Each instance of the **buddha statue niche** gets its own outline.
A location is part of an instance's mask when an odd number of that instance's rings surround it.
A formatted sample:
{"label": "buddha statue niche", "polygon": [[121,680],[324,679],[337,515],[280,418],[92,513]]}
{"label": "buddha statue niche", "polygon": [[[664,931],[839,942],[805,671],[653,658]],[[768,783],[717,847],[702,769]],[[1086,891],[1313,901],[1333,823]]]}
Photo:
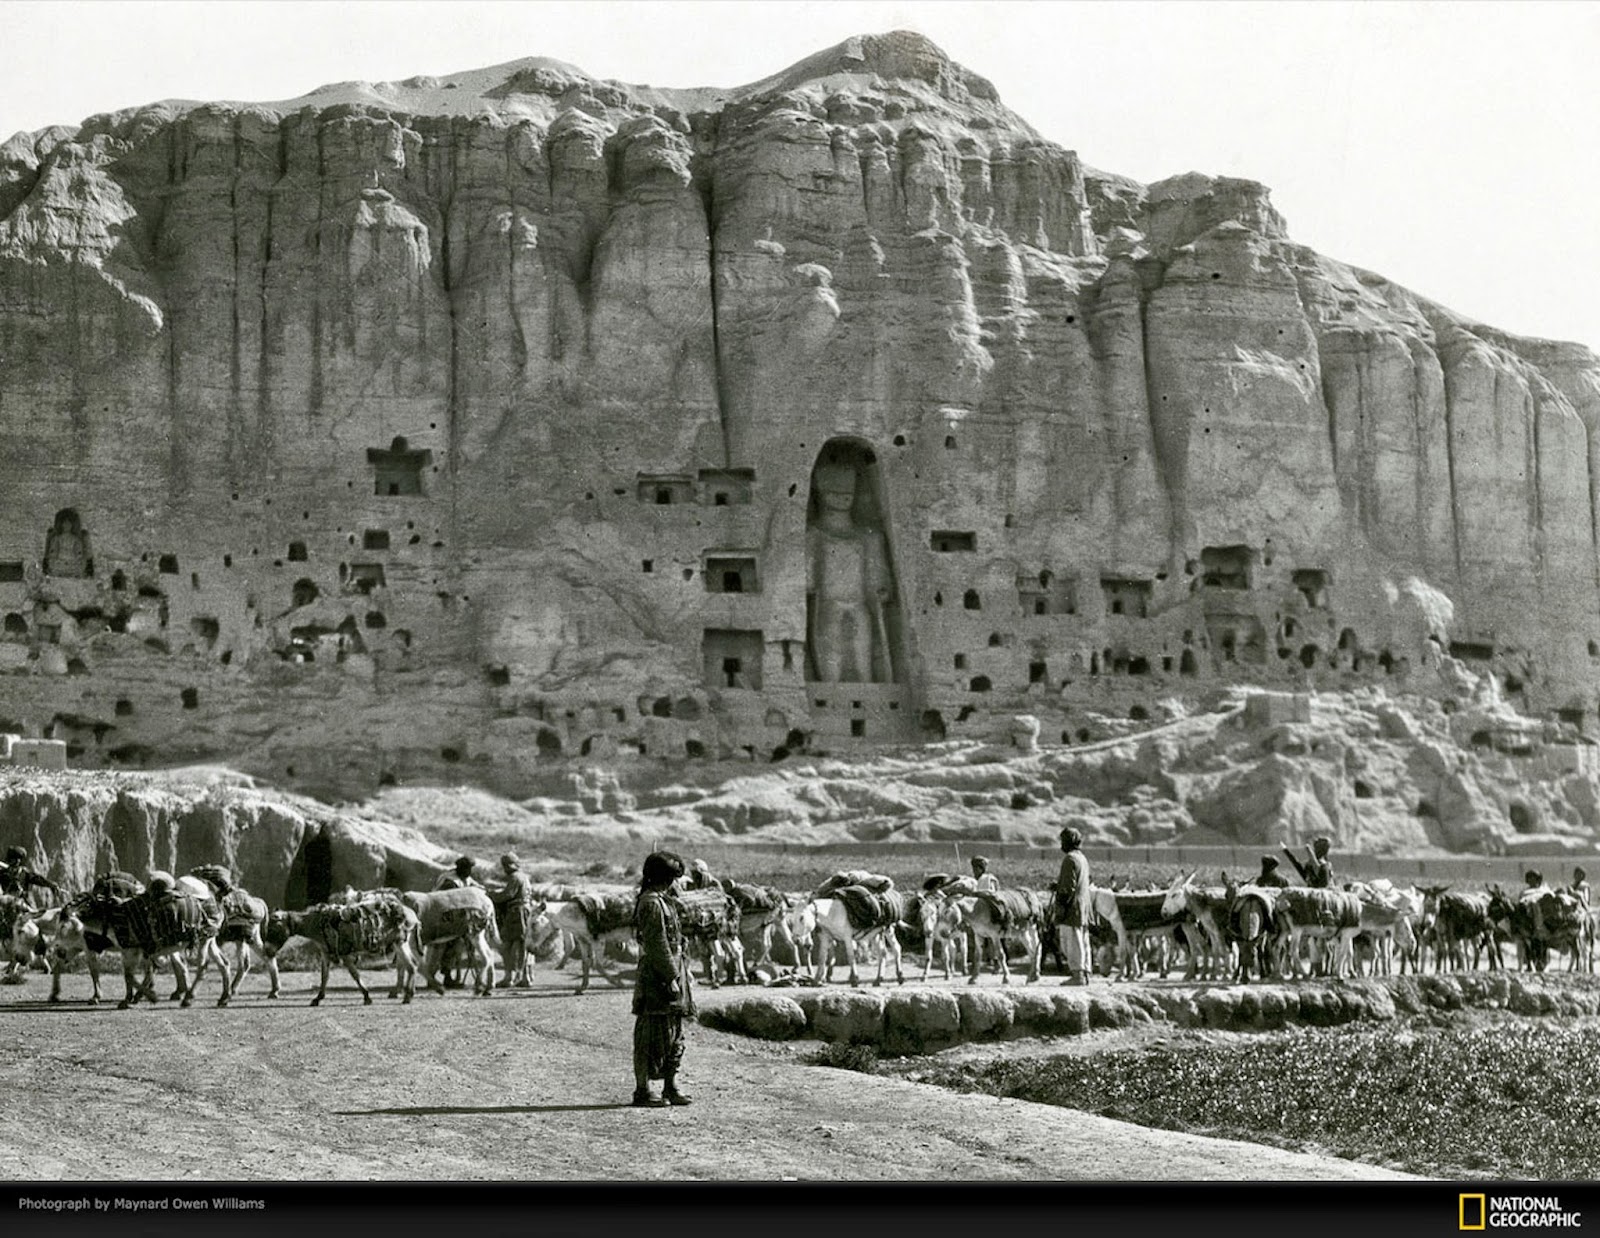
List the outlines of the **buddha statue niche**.
{"label": "buddha statue niche", "polygon": [[45,574],[55,577],[80,578],[90,575],[92,571],[87,532],[83,529],[80,518],[74,509],[65,509],[58,513],[53,525],[47,533],[43,566]]}
{"label": "buddha statue niche", "polygon": [[883,534],[856,516],[856,500],[860,477],[853,463],[821,463],[815,470],[816,507],[809,518],[807,532],[807,637],[813,681],[878,683],[894,681],[894,671],[886,612],[895,594],[887,547]]}

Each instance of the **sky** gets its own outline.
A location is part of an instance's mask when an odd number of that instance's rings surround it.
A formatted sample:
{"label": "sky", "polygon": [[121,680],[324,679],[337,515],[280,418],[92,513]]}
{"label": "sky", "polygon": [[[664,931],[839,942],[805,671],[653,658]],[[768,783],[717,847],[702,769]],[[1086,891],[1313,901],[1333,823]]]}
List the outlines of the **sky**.
{"label": "sky", "polygon": [[597,77],[658,86],[735,86],[758,80],[854,34],[914,29],[995,85],[1002,100],[1047,138],[1077,152],[1089,166],[1149,182],[1192,170],[1265,182],[1294,239],[1331,257],[1379,272],[1463,314],[1521,334],[1600,344],[1600,156],[1600,0],[1106,0],[873,1],[497,0],[7,0],[0,4],[0,44],[9,50],[0,80],[0,137],[166,98],[272,101],[297,97],[327,83],[446,74],[535,55],[566,61]]}

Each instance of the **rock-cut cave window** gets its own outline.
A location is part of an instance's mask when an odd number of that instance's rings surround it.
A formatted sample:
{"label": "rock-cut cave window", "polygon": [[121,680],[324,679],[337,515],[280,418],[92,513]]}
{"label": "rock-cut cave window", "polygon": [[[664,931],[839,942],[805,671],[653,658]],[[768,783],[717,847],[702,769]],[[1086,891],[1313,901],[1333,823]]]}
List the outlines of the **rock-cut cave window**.
{"label": "rock-cut cave window", "polygon": [[1106,601],[1107,615],[1147,617],[1152,588],[1150,581],[1116,578],[1102,578],[1101,585]]}
{"label": "rock-cut cave window", "polygon": [[1300,569],[1292,573],[1292,585],[1303,597],[1308,607],[1315,609],[1322,609],[1327,607],[1327,593],[1329,582],[1329,574],[1325,571],[1314,569]]}
{"label": "rock-cut cave window", "polygon": [[765,645],[763,633],[759,630],[705,629],[702,640],[703,675],[706,686],[718,689],[760,689],[762,685],[762,662]]}
{"label": "rock-cut cave window", "polygon": [[976,533],[969,531],[952,531],[941,530],[930,533],[930,548],[937,553],[970,553],[976,550]]}
{"label": "rock-cut cave window", "polygon": [[698,483],[705,502],[712,506],[721,507],[750,504],[752,500],[754,481],[754,469],[703,469],[698,472]]}
{"label": "rock-cut cave window", "polygon": [[1251,573],[1253,552],[1249,546],[1203,547],[1201,555],[1202,585],[1209,589],[1249,590],[1251,586]]}
{"label": "rock-cut cave window", "polygon": [[707,556],[702,576],[706,591],[712,593],[757,593],[761,591],[756,559],[752,556]]}
{"label": "rock-cut cave window", "polygon": [[637,483],[638,502],[658,506],[674,506],[690,504],[694,499],[694,482],[688,475],[669,474],[657,475],[639,475]]}
{"label": "rock-cut cave window", "polygon": [[353,590],[362,594],[369,594],[375,590],[386,587],[386,579],[384,569],[381,564],[352,564],[350,570],[346,591]]}
{"label": "rock-cut cave window", "polygon": [[428,450],[411,450],[404,436],[396,436],[388,450],[375,448],[367,449],[367,459],[374,471],[374,494],[381,496],[419,496],[424,493],[423,480],[424,471],[431,465],[432,453]]}

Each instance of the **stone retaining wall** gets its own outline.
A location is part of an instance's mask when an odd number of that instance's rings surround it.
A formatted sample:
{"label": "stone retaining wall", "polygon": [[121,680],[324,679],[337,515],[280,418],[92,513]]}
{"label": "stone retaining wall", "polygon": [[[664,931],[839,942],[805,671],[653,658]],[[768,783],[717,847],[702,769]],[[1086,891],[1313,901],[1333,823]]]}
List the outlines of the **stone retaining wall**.
{"label": "stone retaining wall", "polygon": [[838,1043],[870,1044],[893,1054],[928,1052],[961,1043],[1015,1037],[1076,1035],[1146,1023],[1235,1031],[1274,1030],[1293,1025],[1326,1027],[1359,1021],[1386,1021],[1427,1012],[1469,1009],[1504,1010],[1523,1016],[1579,1016],[1600,1014],[1600,978],[1586,975],[1524,976],[1488,973],[1254,985],[1136,985],[1069,989],[1058,985],[981,988],[920,986],[890,989],[796,988],[733,996],[705,1005],[698,1018],[706,1026],[769,1040],[809,1038]]}

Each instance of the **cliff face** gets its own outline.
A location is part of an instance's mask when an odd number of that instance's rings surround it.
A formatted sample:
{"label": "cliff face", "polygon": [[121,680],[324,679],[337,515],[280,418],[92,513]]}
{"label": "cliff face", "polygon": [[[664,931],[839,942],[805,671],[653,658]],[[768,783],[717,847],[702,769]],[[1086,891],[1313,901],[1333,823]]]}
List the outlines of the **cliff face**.
{"label": "cliff face", "polygon": [[98,875],[121,870],[140,877],[157,870],[180,875],[201,864],[223,864],[243,886],[275,906],[302,907],[344,887],[428,889],[454,858],[413,830],[277,792],[255,790],[246,780],[99,772],[74,773],[0,772],[0,838],[26,849],[33,863],[70,891],[87,890]]}
{"label": "cliff face", "polygon": [[442,774],[520,794],[561,791],[574,759],[642,772],[667,763],[994,733],[1015,712],[1039,716],[1046,742],[1077,738],[1089,711],[1123,717],[1237,682],[1330,689],[1366,684],[1448,699],[1458,658],[1527,712],[1592,726],[1600,679],[1600,576],[1595,507],[1600,360],[1582,346],[1513,338],[1295,244],[1260,184],[1188,174],[1147,187],[1090,169],[1002,107],[991,87],[915,35],[858,38],[739,91],[675,91],[617,85],[545,59],[396,84],[335,86],[282,105],[162,103],[10,140],[0,156],[0,601],[1,729],[69,739],[78,763],[129,766],[221,756],[279,782],[348,794]]}

